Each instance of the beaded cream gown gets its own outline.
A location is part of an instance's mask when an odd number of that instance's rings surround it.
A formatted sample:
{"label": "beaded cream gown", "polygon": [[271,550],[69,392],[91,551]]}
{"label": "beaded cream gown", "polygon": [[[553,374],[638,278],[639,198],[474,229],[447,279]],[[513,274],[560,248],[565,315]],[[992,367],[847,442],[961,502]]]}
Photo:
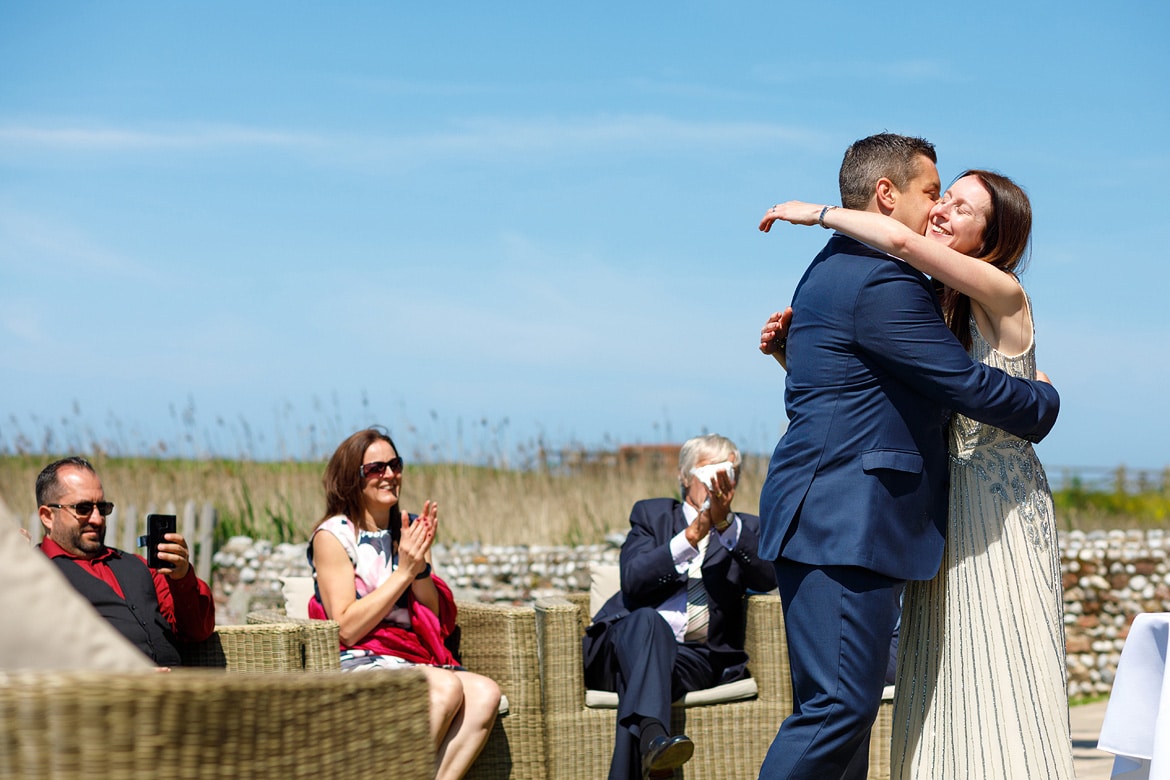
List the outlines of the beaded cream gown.
{"label": "beaded cream gown", "polygon": [[[1061,575],[1051,495],[1045,474],[1030,443],[957,414],[951,422],[948,537],[939,574],[931,581],[909,583],[904,600],[894,711],[891,759],[893,780],[1000,780],[1074,777],[1068,713]],[[1035,343],[1015,358],[994,351],[971,320],[972,358],[1020,377],[1035,378]]]}

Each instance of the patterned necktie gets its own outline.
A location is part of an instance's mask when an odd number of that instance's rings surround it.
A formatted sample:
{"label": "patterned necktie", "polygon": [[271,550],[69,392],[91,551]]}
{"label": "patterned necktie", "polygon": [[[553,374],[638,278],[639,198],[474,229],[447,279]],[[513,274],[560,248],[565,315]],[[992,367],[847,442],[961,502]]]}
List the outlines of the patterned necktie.
{"label": "patterned necktie", "polygon": [[700,541],[698,545],[698,554],[691,562],[688,570],[687,591],[687,623],[683,641],[706,641],[708,625],[708,595],[702,577],[701,568],[711,534],[707,534]]}

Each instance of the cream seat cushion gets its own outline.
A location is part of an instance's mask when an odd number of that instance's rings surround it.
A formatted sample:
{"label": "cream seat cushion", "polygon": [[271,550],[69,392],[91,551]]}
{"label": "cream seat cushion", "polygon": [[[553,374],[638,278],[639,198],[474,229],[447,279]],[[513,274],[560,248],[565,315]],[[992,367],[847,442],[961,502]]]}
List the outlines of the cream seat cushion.
{"label": "cream seat cushion", "polygon": [[314,579],[310,576],[286,576],[280,578],[282,593],[285,603],[285,614],[290,617],[304,619],[308,619],[308,604],[315,592]]}
{"label": "cream seat cushion", "polygon": [[156,667],[106,621],[68,582],[61,573],[21,532],[15,517],[0,498],[0,612],[5,627],[0,632],[0,670],[84,670],[117,671],[152,670]]}
{"label": "cream seat cushion", "polygon": [[[690,707],[753,699],[758,695],[758,687],[755,679],[751,677],[706,689],[689,692],[672,705],[678,707]],[[594,616],[604,603],[620,589],[620,566],[616,564],[598,563],[590,563],[590,613]],[[585,701],[586,707],[598,709],[616,709],[618,705],[618,693],[586,689]]]}

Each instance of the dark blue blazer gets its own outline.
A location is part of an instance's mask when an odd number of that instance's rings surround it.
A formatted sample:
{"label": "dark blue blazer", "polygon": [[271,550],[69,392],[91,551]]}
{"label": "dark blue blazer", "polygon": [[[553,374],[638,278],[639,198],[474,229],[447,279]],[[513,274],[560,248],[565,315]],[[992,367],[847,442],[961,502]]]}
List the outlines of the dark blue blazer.
{"label": "dark blue blazer", "polygon": [[940,567],[946,525],[948,469],[946,426],[952,410],[1036,443],[1050,431],[1059,411],[1059,395],[1046,383],[1016,379],[972,360],[942,320],[940,306],[927,278],[909,265],[836,233],[803,275],[792,300],[794,314],[787,342],[788,370],[785,397],[789,426],[774,451],[761,497],[761,557],[819,565],[857,566],[898,579],[930,579]]}
{"label": "dark blue blazer", "polygon": [[[709,600],[708,647],[717,654],[718,665],[724,669],[724,680],[742,676],[747,657],[744,648],[747,590],[766,592],[776,587],[774,568],[769,560],[758,557],[759,519],[753,515],[736,512],[741,522],[740,534],[734,547],[730,551],[713,539],[709,545],[701,569]],[[630,514],[631,529],[620,552],[621,588],[596,614],[591,630],[596,638],[606,624],[642,607],[657,608],[669,598],[686,587],[687,574],[677,572],[670,550],[670,540],[687,526],[681,503],[675,499],[657,498],[636,502]],[[589,660],[591,642],[586,641],[586,666]]]}

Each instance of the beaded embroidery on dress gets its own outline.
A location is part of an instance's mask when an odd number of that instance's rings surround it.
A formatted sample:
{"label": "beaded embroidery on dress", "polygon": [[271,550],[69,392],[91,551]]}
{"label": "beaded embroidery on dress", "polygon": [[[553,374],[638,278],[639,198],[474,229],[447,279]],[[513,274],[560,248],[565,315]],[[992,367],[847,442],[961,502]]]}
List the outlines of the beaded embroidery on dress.
{"label": "beaded embroidery on dress", "polygon": [[[1030,442],[956,414],[950,425],[950,486],[947,540],[940,572],[932,581],[908,583],[904,601],[893,726],[892,777],[896,780],[955,778],[966,780],[999,780],[1074,777],[1068,711],[1061,575],[1051,495],[1046,476]],[[971,319],[972,358],[1020,377],[1035,377],[1035,340],[1022,355],[1010,357],[993,350]]]}

